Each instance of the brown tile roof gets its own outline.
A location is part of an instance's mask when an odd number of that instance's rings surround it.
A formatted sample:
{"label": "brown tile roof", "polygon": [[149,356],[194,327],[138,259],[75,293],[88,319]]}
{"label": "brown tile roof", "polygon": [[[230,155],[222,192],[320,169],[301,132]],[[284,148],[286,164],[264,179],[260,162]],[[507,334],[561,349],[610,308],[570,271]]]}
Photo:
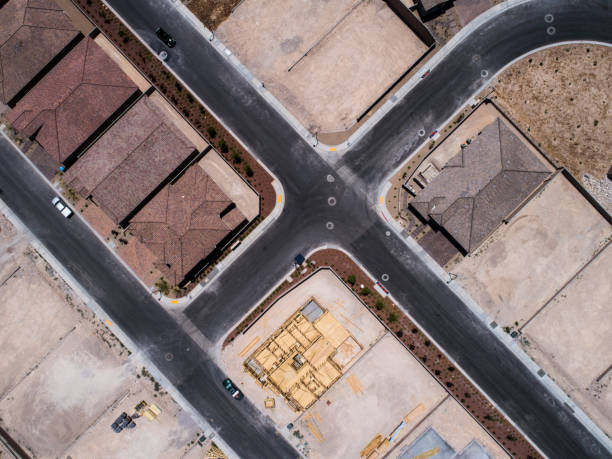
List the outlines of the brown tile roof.
{"label": "brown tile roof", "polygon": [[183,162],[194,150],[185,137],[177,131],[161,111],[144,96],[108,130],[65,174],[65,182],[83,196],[92,196],[94,201],[117,223],[121,222]]}
{"label": "brown tile roof", "polygon": [[479,245],[517,205],[521,203],[550,173],[549,169],[533,154],[523,140],[513,133],[506,124],[498,117],[494,122],[485,127],[477,138],[457,155],[450,159],[438,176],[411,201],[411,206],[426,219],[430,218],[447,231],[459,245],[469,252]]}
{"label": "brown tile roof", "polygon": [[0,9],[0,101],[6,103],[15,97],[49,62],[73,40],[79,33],[73,25],[68,17],[54,1],[50,0],[29,1],[25,0],[12,0]]}
{"label": "brown tile roof", "polygon": [[132,218],[130,228],[141,242],[147,246],[158,258],[155,265],[171,283],[177,284],[182,281],[188,272],[213,251],[219,242],[247,219],[236,207],[232,209],[222,217],[218,216],[233,203],[230,200],[201,167],[196,165],[188,169],[175,183],[167,185]]}
{"label": "brown tile roof", "polygon": [[56,65],[6,116],[22,134],[30,136],[36,133],[36,139],[57,162],[63,162],[119,108],[125,101],[137,91],[136,86],[92,39],[84,39]]}

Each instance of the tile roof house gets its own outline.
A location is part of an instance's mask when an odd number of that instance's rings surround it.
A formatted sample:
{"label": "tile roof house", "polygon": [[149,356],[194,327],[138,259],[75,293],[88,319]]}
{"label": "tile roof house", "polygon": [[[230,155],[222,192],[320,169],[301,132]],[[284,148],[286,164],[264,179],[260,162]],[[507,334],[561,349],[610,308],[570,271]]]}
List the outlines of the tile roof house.
{"label": "tile roof house", "polygon": [[65,174],[64,179],[67,185],[84,197],[91,197],[116,224],[123,223],[169,176],[173,172],[196,153],[195,147],[177,130],[168,115],[146,97],[143,97],[135,104],[89,148]]}
{"label": "tile roof house", "polygon": [[52,0],[11,0],[0,9],[0,102],[13,105],[14,101],[33,79],[61,52],[70,44],[81,36],[68,17],[58,5]]}
{"label": "tile roof house", "polygon": [[502,221],[515,208],[552,173],[535,155],[521,138],[516,135],[505,122],[498,117],[494,122],[485,127],[480,134],[470,145],[448,161],[440,173],[411,201],[410,206],[426,220],[430,219],[449,234],[455,242],[459,244],[466,253],[476,248]]}
{"label": "tile roof house", "polygon": [[179,284],[202,260],[212,253],[219,243],[227,241],[227,237],[233,234],[245,224],[247,219],[201,167],[195,165],[189,168],[176,182],[167,185],[131,219],[130,229],[142,243],[146,245],[157,257],[158,261],[154,264],[173,285]]}
{"label": "tile roof house", "polygon": [[73,49],[42,79],[25,95],[7,115],[8,120],[22,133],[35,139],[58,163],[65,163],[86,140],[99,129],[108,118],[127,102],[139,94],[138,88],[92,39],[87,38],[83,40]]}

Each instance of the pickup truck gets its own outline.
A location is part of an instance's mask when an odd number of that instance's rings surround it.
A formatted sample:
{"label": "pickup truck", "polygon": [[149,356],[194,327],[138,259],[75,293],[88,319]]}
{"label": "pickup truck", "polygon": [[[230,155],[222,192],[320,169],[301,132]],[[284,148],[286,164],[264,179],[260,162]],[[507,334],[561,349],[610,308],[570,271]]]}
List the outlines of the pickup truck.
{"label": "pickup truck", "polygon": [[52,199],[52,204],[65,218],[69,218],[73,213],[71,209],[67,206],[68,205],[57,196]]}

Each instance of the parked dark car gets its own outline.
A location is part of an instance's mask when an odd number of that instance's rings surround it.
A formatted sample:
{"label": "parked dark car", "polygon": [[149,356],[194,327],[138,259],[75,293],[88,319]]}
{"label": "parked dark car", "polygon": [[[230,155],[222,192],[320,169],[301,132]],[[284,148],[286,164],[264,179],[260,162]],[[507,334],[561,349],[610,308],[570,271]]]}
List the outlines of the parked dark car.
{"label": "parked dark car", "polygon": [[167,46],[170,48],[172,48],[176,45],[176,41],[170,34],[160,27],[159,26],[156,30],[156,34],[159,39]]}
{"label": "parked dark car", "polygon": [[229,378],[228,378],[223,381],[223,385],[228,392],[232,395],[232,397],[238,400],[241,400],[244,396],[241,391],[237,388]]}

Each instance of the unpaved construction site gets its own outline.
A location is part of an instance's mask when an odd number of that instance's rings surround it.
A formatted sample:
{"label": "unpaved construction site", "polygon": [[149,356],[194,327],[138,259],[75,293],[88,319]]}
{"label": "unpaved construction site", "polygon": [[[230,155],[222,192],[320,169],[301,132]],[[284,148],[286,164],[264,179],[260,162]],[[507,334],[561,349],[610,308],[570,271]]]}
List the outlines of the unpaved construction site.
{"label": "unpaved construction site", "polygon": [[524,132],[528,132],[535,142],[560,166],[565,166],[596,198],[608,211],[612,213],[612,182],[604,176],[612,164],[612,117],[610,113],[610,96],[612,92],[612,48],[593,44],[559,45],[530,55],[511,66],[498,76],[494,82],[496,101],[514,120]]}
{"label": "unpaved construction site", "polygon": [[475,251],[451,269],[458,281],[493,320],[509,332],[520,332],[519,339],[524,349],[585,411],[604,431],[611,431],[612,393],[609,388],[612,378],[611,372],[612,334],[609,329],[610,307],[610,283],[612,226],[562,174],[558,173],[540,192]]}
{"label": "unpaved construction site", "polygon": [[[3,358],[0,362],[0,425],[31,457],[181,457],[196,445],[200,430],[193,418],[180,408],[143,366],[137,356],[131,354],[101,321],[97,319],[31,245],[29,238],[19,231],[0,213],[0,320],[4,326],[0,329],[0,346],[3,350]],[[119,433],[112,431],[110,426],[123,411],[133,417],[134,426]],[[144,401],[147,406],[137,410],[135,406]]]}
{"label": "unpaved construction site", "polygon": [[[301,452],[310,457],[381,457],[386,453],[400,454],[405,446],[417,450],[427,447],[423,452],[447,448],[458,453],[468,447],[484,451],[492,457],[507,457],[505,453],[477,422],[467,413],[361,302],[332,270],[326,268],[317,271],[281,297],[246,330],[224,348],[222,356],[223,363],[229,376],[252,402],[274,421],[279,429],[290,429],[290,437]],[[438,437],[421,436],[426,428]]]}
{"label": "unpaved construction site", "polygon": [[344,131],[353,125],[361,114],[425,53],[427,46],[382,0],[339,0],[332,2],[321,0],[305,2],[286,2],[281,0],[243,1],[218,29],[216,35],[289,111],[311,132],[325,132]]}

